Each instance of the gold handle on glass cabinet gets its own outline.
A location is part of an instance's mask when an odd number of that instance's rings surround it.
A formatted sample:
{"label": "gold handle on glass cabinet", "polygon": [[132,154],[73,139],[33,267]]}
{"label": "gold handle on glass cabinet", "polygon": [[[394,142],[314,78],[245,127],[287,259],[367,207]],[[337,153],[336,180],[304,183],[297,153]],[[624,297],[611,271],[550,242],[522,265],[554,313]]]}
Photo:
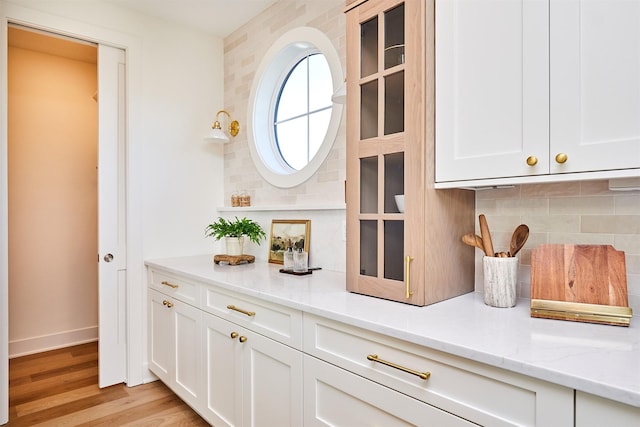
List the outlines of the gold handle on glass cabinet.
{"label": "gold handle on glass cabinet", "polygon": [[239,308],[233,305],[227,305],[227,309],[233,310],[241,313],[246,315],[250,317],[255,316],[256,313],[252,311],[247,311]]}
{"label": "gold handle on glass cabinet", "polygon": [[558,153],[555,157],[555,161],[559,164],[564,164],[568,159],[568,158],[567,154],[563,153]]}
{"label": "gold handle on glass cabinet", "polygon": [[169,308],[173,307],[173,304],[170,302],[166,300],[163,300],[163,305]]}
{"label": "gold handle on glass cabinet", "polygon": [[428,380],[431,374],[430,372],[422,372],[413,370],[379,358],[376,354],[367,355],[367,359],[370,361],[376,362],[410,374],[417,376],[423,380]]}
{"label": "gold handle on glass cabinet", "polygon": [[535,166],[538,162],[538,160],[536,156],[528,156],[526,160],[527,165],[531,166]]}
{"label": "gold handle on glass cabinet", "polygon": [[405,261],[405,296],[408,300],[413,294],[410,287],[410,264],[413,259],[411,256],[406,256]]}
{"label": "gold handle on glass cabinet", "polygon": [[168,286],[174,289],[176,289],[180,286],[171,283],[167,281],[162,281],[161,284],[167,286]]}
{"label": "gold handle on glass cabinet", "polygon": [[230,337],[233,339],[237,338],[239,334],[236,332],[234,331],[230,333]]}

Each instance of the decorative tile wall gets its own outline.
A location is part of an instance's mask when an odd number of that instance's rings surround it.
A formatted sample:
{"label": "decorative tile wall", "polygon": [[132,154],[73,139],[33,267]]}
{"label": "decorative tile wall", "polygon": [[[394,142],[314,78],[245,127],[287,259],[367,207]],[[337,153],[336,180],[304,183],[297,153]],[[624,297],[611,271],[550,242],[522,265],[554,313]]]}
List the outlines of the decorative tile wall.
{"label": "decorative tile wall", "polygon": [[305,26],[317,28],[325,33],[333,43],[343,64],[345,64],[346,52],[344,4],[343,0],[302,1],[298,0],[281,0],[224,40],[225,62],[225,108],[245,127],[236,138],[225,146],[225,181],[224,186],[225,206],[229,206],[231,193],[244,190],[251,196],[252,205],[258,206],[318,204],[319,199],[324,204],[344,203],[345,159],[345,113],[337,137],[332,149],[324,163],[313,177],[299,186],[288,189],[277,188],[263,180],[252,160],[249,150],[246,127],[249,122],[247,115],[249,98],[256,71],[262,60],[262,55],[281,35],[294,28]]}
{"label": "decorative tile wall", "polygon": [[[486,215],[497,250],[505,250],[508,246],[512,231],[520,222],[529,225],[531,234],[520,255],[519,284],[519,296],[530,298],[530,270],[531,250],[542,243],[597,244],[611,245],[617,249],[625,252],[628,290],[632,306],[640,307],[640,297],[640,191],[610,191],[608,181],[594,181],[525,185],[504,189],[481,190],[476,192],[476,213]],[[482,275],[481,254],[476,253],[476,291],[482,291]]]}

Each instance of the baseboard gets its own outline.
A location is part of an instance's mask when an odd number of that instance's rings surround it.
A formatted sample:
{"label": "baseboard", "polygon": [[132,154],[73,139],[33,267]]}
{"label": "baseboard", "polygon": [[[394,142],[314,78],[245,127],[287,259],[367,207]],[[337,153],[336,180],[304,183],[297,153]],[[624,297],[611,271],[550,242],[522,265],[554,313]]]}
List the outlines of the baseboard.
{"label": "baseboard", "polygon": [[52,334],[12,341],[9,342],[9,359],[13,358],[76,345],[98,340],[98,326],[84,328]]}

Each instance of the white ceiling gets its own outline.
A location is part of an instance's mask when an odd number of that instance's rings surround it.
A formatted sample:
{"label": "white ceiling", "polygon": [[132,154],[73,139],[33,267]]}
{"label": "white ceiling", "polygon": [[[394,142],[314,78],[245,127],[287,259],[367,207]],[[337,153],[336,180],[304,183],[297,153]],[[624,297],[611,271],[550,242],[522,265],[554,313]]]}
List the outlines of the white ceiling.
{"label": "white ceiling", "polygon": [[105,1],[152,16],[172,22],[188,26],[208,33],[223,38],[230,34],[258,14],[276,2],[278,0],[105,0]]}

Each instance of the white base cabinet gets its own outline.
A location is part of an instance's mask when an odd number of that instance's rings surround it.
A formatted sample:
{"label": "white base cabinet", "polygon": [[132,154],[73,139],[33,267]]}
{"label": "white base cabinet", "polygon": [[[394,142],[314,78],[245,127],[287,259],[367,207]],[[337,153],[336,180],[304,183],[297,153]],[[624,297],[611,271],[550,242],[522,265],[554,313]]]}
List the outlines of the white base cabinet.
{"label": "white base cabinet", "polygon": [[204,417],[216,426],[302,426],[302,375],[303,365],[301,352],[213,315],[205,314],[204,321],[204,372],[207,399]]}
{"label": "white base cabinet", "polygon": [[180,397],[210,423],[216,426],[297,427],[303,425],[303,389],[302,327],[302,312],[296,310],[226,291],[167,273],[150,269],[148,295],[148,335],[149,369],[155,374]]}
{"label": "white base cabinet", "polygon": [[[390,400],[379,410],[392,413],[405,421],[410,420],[404,410],[398,414],[388,406],[389,402],[398,402],[397,410],[407,406],[421,407],[420,411],[431,414],[417,425],[463,425],[463,420],[481,425],[504,426],[573,426],[574,393],[571,389],[491,367],[338,322],[305,313],[304,321],[305,339],[304,352],[335,366],[334,373],[305,358],[305,417],[324,419],[332,408],[325,403],[342,392],[359,405],[369,402],[374,407],[386,399],[381,396],[388,395]],[[307,373],[307,365],[314,366],[314,373]],[[443,421],[430,424],[431,416]],[[405,398],[395,397],[394,389]],[[402,425],[399,421],[387,425]],[[377,410],[371,407],[368,412]],[[360,425],[376,425],[366,423]]]}
{"label": "white base cabinet", "polygon": [[463,419],[403,394],[305,354],[304,369],[305,387],[304,391],[305,409],[305,426],[331,426],[342,427],[365,426],[408,426],[429,425],[442,427],[451,426],[466,426],[475,425]]}
{"label": "white base cabinet", "polygon": [[635,426],[640,418],[640,409],[426,347],[319,315],[275,303],[207,283],[201,283],[150,268],[148,293],[149,335],[149,368],[179,396],[215,427],[234,426],[341,426],[348,427],[417,425],[422,426],[524,426],[585,427],[609,425],[618,427]]}
{"label": "white base cabinet", "polygon": [[200,352],[195,349],[200,349],[201,311],[176,299],[154,290],[149,289],[149,368],[179,396],[188,404],[197,406],[202,397]]}

